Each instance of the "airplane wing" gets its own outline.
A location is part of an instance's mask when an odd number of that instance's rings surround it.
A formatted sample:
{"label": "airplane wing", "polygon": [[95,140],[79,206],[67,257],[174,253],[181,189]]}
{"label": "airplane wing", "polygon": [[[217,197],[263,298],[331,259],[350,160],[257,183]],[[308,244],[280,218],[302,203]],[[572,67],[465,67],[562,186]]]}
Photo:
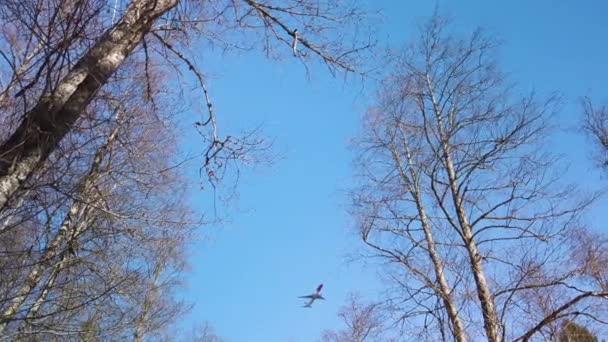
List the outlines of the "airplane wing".
{"label": "airplane wing", "polygon": [[312,295],[300,296],[297,298],[307,298],[311,299],[315,296],[311,294]]}
{"label": "airplane wing", "polygon": [[311,308],[311,306],[315,299],[313,298],[311,298],[310,301],[309,301],[304,305],[301,307],[307,308]]}

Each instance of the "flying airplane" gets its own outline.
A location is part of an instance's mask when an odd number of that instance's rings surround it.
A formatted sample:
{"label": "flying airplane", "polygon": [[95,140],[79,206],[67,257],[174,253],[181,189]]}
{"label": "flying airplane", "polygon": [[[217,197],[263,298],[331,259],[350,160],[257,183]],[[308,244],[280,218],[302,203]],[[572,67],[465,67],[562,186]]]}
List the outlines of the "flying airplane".
{"label": "flying airplane", "polygon": [[306,298],[310,300],[302,307],[308,308],[311,308],[312,303],[316,300],[318,299],[325,300],[325,299],[320,293],[321,289],[323,288],[323,284],[320,284],[317,288],[315,293],[309,295],[297,297],[300,298]]}

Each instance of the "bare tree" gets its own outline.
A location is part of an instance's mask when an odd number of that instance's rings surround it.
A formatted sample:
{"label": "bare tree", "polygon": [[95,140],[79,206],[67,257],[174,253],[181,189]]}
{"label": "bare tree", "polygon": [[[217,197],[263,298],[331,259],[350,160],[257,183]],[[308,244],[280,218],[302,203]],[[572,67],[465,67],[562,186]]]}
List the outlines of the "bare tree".
{"label": "bare tree", "polygon": [[[97,101],[93,107],[96,115],[79,121],[77,132],[62,142],[60,148],[65,153],[53,158],[36,183],[35,196],[44,198],[37,200],[28,196],[20,208],[7,212],[10,224],[3,226],[0,232],[2,272],[12,277],[3,286],[0,320],[4,335],[17,340],[61,336],[69,340],[77,337],[121,339],[144,335],[165,329],[186,307],[173,296],[184,262],[184,253],[190,228],[201,223],[192,218],[179,195],[186,186],[175,169],[167,170],[171,161],[172,132],[127,91],[122,98],[110,97]],[[11,245],[6,238],[31,226],[18,245]],[[29,216],[29,208],[43,212]],[[14,260],[24,260],[16,268]]]}
{"label": "bare tree", "polygon": [[519,340],[526,341],[549,330],[563,318],[583,312],[601,321],[605,312],[599,308],[608,293],[597,284],[586,281],[580,266],[568,262],[571,256],[568,246],[583,230],[580,217],[595,197],[579,195],[575,188],[562,182],[558,160],[543,146],[557,102],[555,97],[540,99],[535,93],[522,98],[515,97],[492,57],[498,42],[478,30],[465,39],[450,36],[446,19],[436,15],[420,29],[419,39],[393,62],[395,71],[386,78],[379,91],[377,103],[367,114],[362,135],[358,140],[359,156],[356,165],[362,185],[354,193],[354,213],[358,219],[362,239],[375,256],[387,262],[388,277],[395,285],[389,299],[397,319],[404,323],[403,333],[432,341],[477,339],[484,335],[488,341]]}
{"label": "bare tree", "polygon": [[[360,54],[369,44],[349,45],[346,37],[357,37],[362,16],[357,10],[332,1],[312,1],[286,0],[274,2],[217,0],[208,2],[167,0],[132,0],[125,9],[112,9],[112,20],[103,15],[109,4],[105,1],[97,0],[78,2],[54,1],[43,3],[31,0],[22,5],[20,1],[4,1],[0,12],[9,24],[10,33],[2,44],[11,46],[11,56],[4,54],[4,60],[8,67],[9,80],[2,92],[2,103],[10,94],[23,100],[15,114],[18,125],[0,147],[0,210],[4,208],[11,197],[48,158],[92,101],[129,56],[138,53],[144,56],[143,75],[149,75],[149,62],[156,51],[161,56],[173,55],[185,69],[194,74],[204,94],[208,117],[197,122],[199,126],[211,128],[204,135],[211,136],[209,146],[205,153],[205,166],[223,154],[229,157],[244,146],[229,137],[223,139],[218,136],[215,117],[203,74],[196,66],[195,60],[183,49],[191,40],[191,35],[230,47],[262,48],[270,55],[284,46],[287,53],[293,52],[303,60],[318,58],[332,70],[340,69],[353,72]],[[231,43],[224,32],[234,32],[227,36],[242,36],[243,44]],[[152,84],[148,79],[146,92],[150,101],[159,102],[152,96]],[[295,41],[301,47],[297,51],[291,47]],[[118,10],[121,19],[114,22]]]}
{"label": "bare tree", "polygon": [[383,317],[381,308],[379,304],[368,304],[363,302],[359,296],[351,294],[347,302],[340,310],[338,315],[346,326],[343,330],[329,331],[323,332],[321,340],[324,342],[356,342],[389,341],[385,333],[385,318]]}
{"label": "bare tree", "polygon": [[188,79],[193,79],[203,98],[194,126],[203,141],[201,170],[214,186],[224,178],[228,163],[252,161],[250,153],[263,143],[254,132],[238,137],[220,134],[203,70],[197,67],[200,47],[220,46],[224,49],[259,49],[272,58],[295,55],[308,69],[308,61],[318,60],[332,71],[354,72],[369,42],[359,40],[364,14],[356,8],[335,1],[171,0],[133,0],[124,7],[116,1],[98,0],[72,1],[7,0],[0,4],[3,26],[0,31],[0,197],[0,331],[10,339],[93,339],[140,340],[159,335],[188,307],[172,296],[184,266],[184,254],[190,228],[201,224],[202,219],[195,219],[180,196],[186,189],[179,170],[187,162],[173,157],[179,149],[174,129],[181,118],[169,113],[178,110]]}
{"label": "bare tree", "polygon": [[594,105],[592,99],[588,97],[586,97],[581,100],[581,104],[583,111],[583,130],[592,141],[596,148],[596,153],[598,164],[604,168],[608,167],[608,108],[604,105],[600,106]]}
{"label": "bare tree", "polygon": [[216,334],[212,326],[208,322],[204,322],[196,327],[193,331],[193,335],[189,341],[198,342],[223,342],[224,340]]}
{"label": "bare tree", "polygon": [[148,32],[157,18],[175,6],[177,2],[173,0],[157,1],[136,0],[126,9],[121,20],[104,34],[94,46],[90,48],[59,82],[48,92],[43,93],[39,101],[27,112],[21,124],[11,136],[0,148],[0,208],[3,208],[10,197],[33,172],[40,163],[45,161],[59,142],[68,132],[97,92],[141,41],[144,34]]}

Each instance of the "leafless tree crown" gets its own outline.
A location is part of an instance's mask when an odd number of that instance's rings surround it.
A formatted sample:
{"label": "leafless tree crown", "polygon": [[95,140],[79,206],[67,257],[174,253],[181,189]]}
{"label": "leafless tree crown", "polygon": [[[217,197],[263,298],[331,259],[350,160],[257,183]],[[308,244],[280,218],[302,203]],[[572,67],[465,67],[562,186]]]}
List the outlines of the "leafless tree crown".
{"label": "leafless tree crown", "polygon": [[[464,39],[450,35],[448,21],[436,15],[421,28],[419,38],[392,62],[393,71],[381,85],[376,102],[366,114],[363,130],[356,144],[359,154],[355,163],[360,186],[353,193],[353,212],[358,222],[360,236],[373,257],[386,262],[386,278],[392,285],[387,302],[397,321],[401,321],[404,336],[432,341],[463,341],[484,338],[490,341],[526,341],[536,338],[554,339],[560,319],[578,317],[597,322],[605,322],[606,289],[600,280],[605,274],[593,276],[587,264],[596,257],[586,252],[591,240],[583,248],[581,239],[586,233],[580,218],[595,196],[584,196],[563,181],[559,161],[544,145],[558,101],[554,96],[543,98],[534,93],[518,98],[513,87],[506,81],[494,59],[497,41],[478,29]],[[580,263],[571,263],[575,254]]]}
{"label": "leafless tree crown", "polygon": [[[0,216],[0,334],[14,340],[141,340],[160,335],[188,307],[173,296],[185,265],[185,251],[195,228],[207,222],[191,211],[185,198],[187,186],[182,169],[196,158],[201,176],[215,186],[226,180],[228,172],[239,172],[232,164],[257,162],[269,146],[256,131],[230,135],[223,130],[202,65],[200,51],[258,49],[275,59],[285,55],[299,60],[307,67],[315,59],[333,72],[360,73],[362,58],[372,41],[363,32],[365,13],[345,2],[286,0],[277,1],[231,0],[196,1],[158,0],[115,1],[111,0],[7,0],[0,3]],[[202,141],[198,156],[179,158],[182,121],[191,123]],[[182,104],[192,95],[192,82],[196,90],[195,118],[183,115],[191,109]]]}

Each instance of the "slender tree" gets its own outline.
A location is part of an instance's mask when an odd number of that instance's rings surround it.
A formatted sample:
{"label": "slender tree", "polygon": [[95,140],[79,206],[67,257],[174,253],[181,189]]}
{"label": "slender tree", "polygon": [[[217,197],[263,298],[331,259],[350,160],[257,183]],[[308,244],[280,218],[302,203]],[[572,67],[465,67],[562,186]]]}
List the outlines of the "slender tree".
{"label": "slender tree", "polygon": [[[234,153],[229,147],[234,140],[222,139],[218,136],[215,118],[203,74],[196,66],[196,62],[183,48],[192,34],[230,47],[261,48],[273,56],[282,44],[289,53],[294,53],[303,60],[317,57],[333,70],[340,69],[353,72],[360,53],[368,44],[348,46],[345,36],[356,37],[356,30],[348,30],[348,25],[360,25],[361,12],[330,1],[306,1],[286,0],[273,4],[250,0],[208,2],[168,0],[132,0],[125,9],[111,8],[111,20],[105,14],[109,3],[93,0],[80,2],[54,1],[42,4],[38,1],[28,0],[23,5],[18,1],[6,1],[0,10],[9,25],[10,34],[3,45],[14,45],[21,39],[26,39],[25,50],[18,46],[11,46],[12,56],[3,56],[8,66],[9,82],[2,91],[1,104],[11,95],[22,99],[16,127],[10,135],[0,146],[0,211],[4,208],[12,196],[47,159],[85,111],[87,107],[130,55],[137,53],[139,48],[145,57],[144,74],[148,74],[149,61],[154,51],[163,56],[171,55],[194,74],[203,92],[209,117],[197,122],[199,126],[209,126],[210,146],[205,154],[205,165],[223,152]],[[241,31],[247,39],[242,44],[226,42],[228,38],[220,33],[234,30]],[[160,102],[151,96],[152,85],[148,82],[147,90],[150,101]],[[39,30],[46,31],[46,35],[40,36]],[[294,43],[299,46],[299,51],[293,48]],[[17,33],[12,30],[22,30],[26,33]],[[344,29],[347,35],[338,33]],[[147,44],[153,41],[157,47]]]}
{"label": "slender tree", "polygon": [[581,266],[571,263],[570,245],[577,232],[584,231],[579,217],[595,197],[580,196],[574,188],[562,182],[558,160],[542,144],[550,131],[557,100],[553,97],[542,99],[534,93],[518,99],[500,71],[493,57],[497,42],[478,29],[465,39],[449,35],[447,21],[436,15],[421,28],[419,39],[393,62],[394,70],[380,87],[376,103],[367,113],[362,133],[357,144],[359,155],[356,165],[361,185],[353,194],[355,214],[358,220],[362,239],[375,256],[387,261],[388,278],[395,283],[389,299],[397,319],[408,325],[402,333],[432,340],[476,340],[483,336],[489,341],[518,340],[526,341],[552,329],[563,317],[581,312],[598,317],[605,314],[596,304],[604,302],[607,292],[596,283],[588,282]]}
{"label": "slender tree", "polygon": [[[23,202],[32,205],[32,210],[43,210],[40,214],[32,215],[21,209],[8,212],[10,224],[2,227],[2,259],[10,266],[12,260],[25,260],[17,267],[3,267],[3,274],[12,275],[2,294],[0,322],[4,335],[20,339],[60,335],[72,338],[86,335],[101,339],[141,336],[165,329],[186,308],[172,296],[179,277],[190,227],[199,224],[190,216],[182,198],[172,197],[184,190],[184,184],[175,169],[169,169],[172,139],[169,130],[127,92],[123,98],[109,98],[94,105],[98,115],[80,121],[81,136],[73,135],[61,144],[61,150],[70,151],[53,161],[53,168],[46,168],[42,179],[52,181],[50,185],[41,184],[36,190],[36,196],[46,196],[38,201],[28,197]],[[5,244],[14,231],[32,226],[18,246]]]}
{"label": "slender tree", "polygon": [[313,0],[252,1],[134,0],[127,3],[103,0],[66,1],[11,0],[0,2],[0,139],[0,330],[5,336],[15,339],[143,340],[162,333],[188,307],[172,296],[179,283],[190,229],[202,222],[194,218],[182,198],[186,188],[179,169],[187,162],[176,157],[179,148],[175,127],[190,119],[182,117],[183,97],[193,80],[203,100],[197,110],[201,117],[191,119],[202,141],[200,170],[215,185],[221,181],[228,164],[236,160],[251,161],[250,151],[259,149],[261,142],[254,133],[239,137],[225,135],[219,130],[204,72],[200,67],[200,51],[211,51],[213,47],[261,50],[272,58],[295,55],[308,71],[308,61],[320,61],[332,71],[353,72],[370,42],[360,41],[363,13],[345,3]]}

